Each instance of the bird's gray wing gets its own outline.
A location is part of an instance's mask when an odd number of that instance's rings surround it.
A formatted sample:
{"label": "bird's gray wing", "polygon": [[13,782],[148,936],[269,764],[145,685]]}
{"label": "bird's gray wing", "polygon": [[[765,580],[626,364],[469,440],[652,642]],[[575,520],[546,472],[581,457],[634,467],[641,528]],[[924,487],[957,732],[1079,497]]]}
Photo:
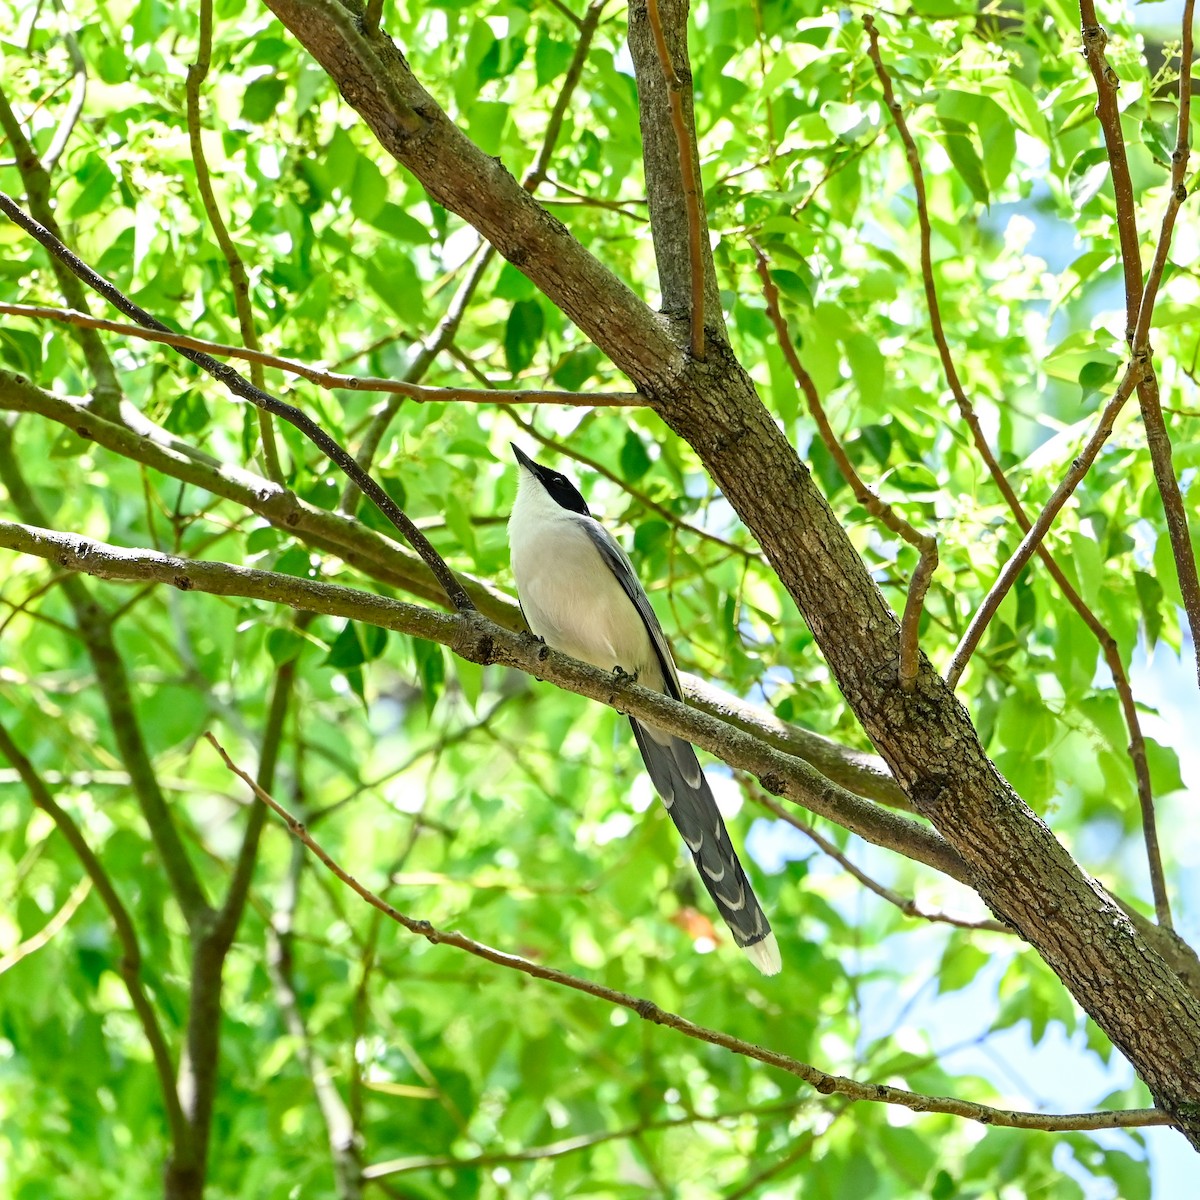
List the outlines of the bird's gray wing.
{"label": "bird's gray wing", "polygon": [[[630,722],[648,773],[675,826],[689,848],[701,880],[740,948],[752,947],[768,938],[772,930],[738,859],[708,783],[691,743],[630,718]],[[580,521],[597,549],[642,618],[662,670],[665,692],[677,701],[683,699],[672,655],[656,616],[626,554],[601,524],[591,518]]]}
{"label": "bird's gray wing", "polygon": [[626,553],[604,527],[592,518],[582,518],[580,523],[600,554],[602,559],[619,583],[639,614],[649,634],[664,680],[664,691],[674,699],[682,701],[683,697],[671,651],[656,615]]}

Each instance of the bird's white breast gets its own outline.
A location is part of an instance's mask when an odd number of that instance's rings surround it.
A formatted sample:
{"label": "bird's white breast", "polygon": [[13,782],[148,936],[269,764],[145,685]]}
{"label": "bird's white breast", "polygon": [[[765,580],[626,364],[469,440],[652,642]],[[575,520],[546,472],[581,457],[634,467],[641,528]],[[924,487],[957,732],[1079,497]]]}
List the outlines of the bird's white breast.
{"label": "bird's white breast", "polygon": [[512,566],[522,607],[533,632],[553,648],[608,671],[618,667],[630,674],[637,674],[645,685],[662,689],[661,672],[643,621],[627,595],[602,558],[581,522],[591,520],[560,508],[536,483],[529,487],[522,481],[509,525]]}

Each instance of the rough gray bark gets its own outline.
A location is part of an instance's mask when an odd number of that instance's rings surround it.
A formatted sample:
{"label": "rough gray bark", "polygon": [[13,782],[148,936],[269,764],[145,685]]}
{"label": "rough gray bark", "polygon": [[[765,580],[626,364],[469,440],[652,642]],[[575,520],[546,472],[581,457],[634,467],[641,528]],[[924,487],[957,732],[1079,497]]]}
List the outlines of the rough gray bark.
{"label": "rough gray bark", "polygon": [[714,342],[704,363],[692,362],[667,327],[530,198],[504,168],[468,141],[412,76],[401,54],[384,35],[364,36],[353,14],[331,0],[269,0],[270,7],[325,68],[387,149],[445,205],[469,221],[594,340],[650,399],[666,423],[690,444],[762,547],[811,627],[844,695],[910,799],[964,859],[976,890],[996,913],[1024,935],[1134,1066],[1195,1147],[1200,1147],[1200,1003],[1098,884],[1084,874],[1042,821],[1019,799],[987,758],[964,708],[924,659],[913,692],[901,692],[898,682],[898,622],[836,519],[727,346]]}

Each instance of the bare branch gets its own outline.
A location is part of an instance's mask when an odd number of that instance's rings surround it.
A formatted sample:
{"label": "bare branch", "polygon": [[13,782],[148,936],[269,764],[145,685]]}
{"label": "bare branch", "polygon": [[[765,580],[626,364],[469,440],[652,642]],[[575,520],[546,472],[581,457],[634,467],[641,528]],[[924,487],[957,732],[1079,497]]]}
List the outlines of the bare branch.
{"label": "bare branch", "polygon": [[[430,568],[456,609],[465,610],[474,606],[461,584],[429,541],[391,498],[328,433],[299,408],[283,402],[255,387],[232,368],[199,351],[180,348],[178,352],[200,367],[234,394],[294,425],[351,478],[405,537]],[[79,278],[141,325],[165,333],[171,332],[166,326],[135,304],[118,289],[84,263],[51,232],[28,216],[5,193],[0,193],[0,208],[16,224],[34,237]]]}
{"label": "bare branch", "polygon": [[1186,180],[1190,141],[1190,114],[1194,0],[1184,0],[1182,22],[1177,139],[1172,158],[1170,190],[1152,265],[1144,285],[1134,196],[1116,92],[1121,81],[1106,59],[1107,33],[1098,23],[1094,0],[1079,0],[1084,53],[1097,90],[1096,114],[1103,134],[1113,183],[1117,225],[1125,284],[1126,340],[1135,359],[1143,359],[1145,366],[1138,383],[1138,396],[1151,460],[1163,507],[1180,589],[1194,645],[1197,678],[1200,682],[1200,582],[1184,505],[1173,466],[1171,444],[1163,417],[1157,377],[1153,369],[1149,337],[1158,289],[1169,254],[1174,224],[1179,209],[1187,195]]}
{"label": "bare branch", "polygon": [[424,387],[398,380],[341,374],[259,350],[218,343],[186,335],[95,317],[74,310],[23,304],[0,304],[0,313],[107,331],[140,340],[163,344],[182,351],[194,351],[219,357],[229,357],[277,369],[300,377],[327,390],[338,389],[362,392],[393,393],[420,403],[453,402],[506,405],[519,404],[559,404],[582,407],[642,407],[650,402],[638,393],[580,393],[532,389],[519,390]]}
{"label": "bare branch", "polygon": [[823,1095],[840,1094],[851,1100],[895,1104],[917,1112],[939,1112],[992,1125],[1041,1130],[1087,1130],[1173,1124],[1169,1115],[1156,1109],[1099,1112],[1080,1114],[1044,1114],[999,1109],[955,1098],[930,1096],[880,1084],[871,1084],[827,1073],[809,1064],[693,1022],[651,1002],[484,945],[457,932],[446,931],[402,913],[347,873],[311,836],[304,825],[238,768],[211,732],[205,735],[228,767],[252,788],[256,796],[282,819],[292,833],[346,886],[391,920],[436,945],[449,945],[491,963],[575,990],[636,1013],[642,1019],[755,1060],[804,1080]]}
{"label": "bare branch", "polygon": [[898,908],[907,916],[935,923],[944,923],[965,929],[1006,933],[1011,934],[1015,932],[1012,928],[993,919],[972,920],[937,911],[923,910],[913,898],[906,897],[873,879],[857,866],[808,822],[794,813],[782,807],[756,787],[751,786],[747,789],[754,800],[779,818],[807,835],[821,851],[831,858],[868,890]]}
{"label": "bare branch", "polygon": [[906,692],[914,688],[919,668],[919,626],[925,597],[938,562],[937,542],[933,536],[919,533],[864,483],[843,448],[828,419],[815,384],[799,358],[780,307],[778,290],[771,277],[766,256],[759,244],[751,239],[769,316],[774,326],[780,348],[797,382],[804,394],[822,440],[857,501],[878,521],[918,551],[920,557],[910,582],[900,630],[899,683]]}
{"label": "bare branch", "polygon": [[444,644],[459,656],[484,665],[496,663],[515,668],[628,713],[713,752],[731,765],[753,773],[768,789],[874,842],[931,866],[971,886],[970,876],[951,849],[925,826],[852,795],[797,758],[766,745],[756,737],[645,688],[630,679],[616,677],[555,652],[529,636],[502,629],[477,613],[444,614],[337,585],[219,563],[189,560],[148,551],[127,550],[96,541],[0,520],[0,546],[49,559],[60,567],[114,580],[162,582],[187,591],[261,599],[301,610],[360,620]]}

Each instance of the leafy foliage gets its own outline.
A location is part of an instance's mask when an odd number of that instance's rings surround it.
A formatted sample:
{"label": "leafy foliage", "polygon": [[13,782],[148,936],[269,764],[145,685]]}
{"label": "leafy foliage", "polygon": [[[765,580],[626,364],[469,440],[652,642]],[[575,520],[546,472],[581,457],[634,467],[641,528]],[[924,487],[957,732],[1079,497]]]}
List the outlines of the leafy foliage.
{"label": "leafy foliage", "polygon": [[[1112,1050],[1035,956],[1006,935],[917,927],[753,808],[714,766],[786,961],[778,981],[756,979],[727,943],[696,953],[698,890],[616,713],[513,675],[452,660],[440,647],[245,600],[88,584],[110,614],[153,765],[209,895],[228,887],[247,819],[247,795],[199,738],[212,728],[242,763],[255,760],[279,668],[296,668],[276,791],[351,871],[408,913],[596,980],[839,1073],[1014,1106],[1031,1105],[1001,1072],[959,1073],[920,980],[976,1006],[956,1036],[1067,1034],[1080,1058],[1108,1061]],[[1149,1195],[1139,1135],[1045,1137],[820,1100],[785,1075],[406,935],[305,864],[294,914],[295,1006],[362,1136],[366,1162],[500,1156],[459,1168],[433,1164],[393,1177],[399,1194],[418,1196],[842,1196]],[[704,0],[692,13],[691,41],[704,192],[730,340],[899,611],[916,558],[857,506],[820,441],[778,346],[755,273],[751,234],[768,253],[796,343],[855,467],[915,527],[937,531],[941,556],[920,638],[940,666],[1021,536],[950,405],[924,306],[911,181],[853,13],[804,0]],[[1112,196],[1071,8],[1054,0],[991,16],[957,0],[931,0],[916,15],[875,18],[930,184],[935,275],[957,364],[1002,466],[1031,510],[1049,495],[1109,391],[1126,350]],[[369,376],[404,376],[477,260],[476,237],[387,157],[294,40],[258,4],[219,0],[202,138],[223,215],[248,269],[255,326],[267,350]],[[507,440],[564,454],[593,508],[630,544],[684,668],[808,728],[869,750],[814,648],[810,632],[692,454],[647,410],[403,403],[380,444],[374,472],[455,569],[512,590],[503,522],[514,492]],[[240,341],[230,277],[198,195],[183,89],[199,32],[194,9],[157,0],[91,0],[66,12],[0,0],[4,92],[39,154],[47,153],[66,107],[75,52],[87,67],[88,99],[53,178],[54,209],[70,245],[146,308],[194,337]],[[60,934],[0,976],[0,1188],[21,1199],[157,1193],[169,1138],[150,1054],[119,977],[122,949],[94,893]],[[961,690],[996,764],[1092,871],[1124,897],[1146,902],[1129,739],[1095,639],[1037,566],[1003,604]],[[0,714],[86,835],[136,922],[147,988],[178,1056],[189,1005],[189,935],[146,829],[71,606],[41,559],[6,557],[0,588]],[[266,952],[294,864],[287,833],[269,825],[222,990],[220,1087],[210,1157],[210,1196],[328,1194],[334,1183],[326,1130]],[[18,460],[49,526],[114,542],[400,593],[235,504],[96,446],[60,424],[25,415],[14,424]],[[518,176],[532,164],[580,37],[561,5],[502,0],[490,5],[388,4],[383,24],[456,123]],[[1138,420],[1127,415],[1047,542],[1068,576],[1115,636],[1122,659],[1182,649],[1178,584]],[[623,12],[602,16],[538,196],[597,257],[654,303],[657,294]],[[488,264],[455,338],[425,382],[461,387],[623,390],[626,381],[512,265]],[[257,420],[163,348],[104,334],[128,403],[207,456],[260,474]],[[0,775],[0,955],[43,929],[82,877],[79,862],[10,772]],[[1124,17],[1110,29],[1144,231],[1156,228],[1173,138],[1169,59],[1152,78]],[[1195,396],[1197,219],[1185,209],[1155,334],[1164,396]],[[0,361],[48,390],[81,398],[95,385],[76,342],[57,324],[5,318]],[[345,446],[357,447],[379,400],[351,389],[325,393],[268,369],[268,388],[292,396]],[[10,224],[0,225],[0,302],[62,303],[45,254]],[[835,834],[850,856],[923,905],[984,915],[965,889]],[[290,489],[322,510],[338,507],[344,480],[288,427],[280,427]],[[1190,401],[1169,419],[1185,485],[1200,456]],[[1159,798],[1183,787],[1174,749],[1150,742],[1152,778]],[[20,195],[23,177],[4,161],[0,189]],[[1107,1103],[1145,1103],[1136,1086]]]}

